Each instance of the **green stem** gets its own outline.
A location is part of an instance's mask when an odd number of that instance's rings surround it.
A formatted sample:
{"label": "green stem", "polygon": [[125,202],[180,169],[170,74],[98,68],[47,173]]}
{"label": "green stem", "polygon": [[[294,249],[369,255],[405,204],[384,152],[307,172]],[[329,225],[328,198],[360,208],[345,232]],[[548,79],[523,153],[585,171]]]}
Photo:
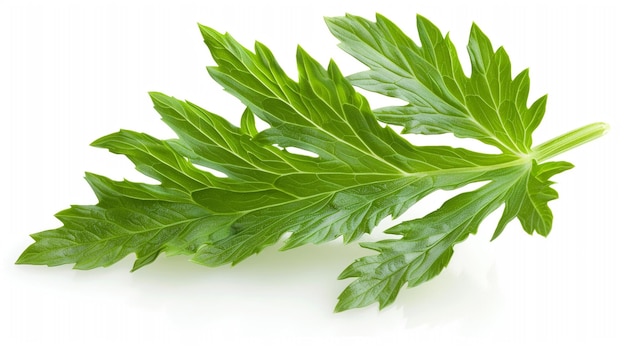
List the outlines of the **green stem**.
{"label": "green stem", "polygon": [[533,148],[531,156],[539,162],[546,160],[593,140],[605,134],[609,130],[609,125],[601,122],[597,122],[574,130],[543,143]]}

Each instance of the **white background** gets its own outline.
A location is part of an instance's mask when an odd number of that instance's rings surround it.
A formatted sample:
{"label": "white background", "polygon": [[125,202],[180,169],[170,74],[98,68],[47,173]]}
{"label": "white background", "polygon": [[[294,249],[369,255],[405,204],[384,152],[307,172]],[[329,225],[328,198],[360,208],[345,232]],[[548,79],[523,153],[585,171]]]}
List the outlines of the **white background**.
{"label": "white background", "polygon": [[[455,346],[480,349],[572,346],[608,350],[625,348],[626,317],[624,204],[625,98],[624,11],[600,1],[553,5],[546,1],[522,1],[507,5],[481,1],[411,1],[409,5],[392,1],[234,1],[151,1],[134,6],[118,0],[91,6],[83,1],[2,1],[0,4],[0,168],[2,233],[0,251],[0,350],[62,349],[66,350],[159,349],[232,349],[267,345],[275,349],[311,349],[347,347],[374,349],[399,346],[432,350]],[[556,220],[550,237],[527,236],[515,221],[496,242],[489,242],[497,213],[481,226],[479,233],[458,246],[450,266],[437,278],[416,288],[403,290],[395,304],[380,312],[376,306],[335,315],[332,311],[338,294],[348,282],[334,279],[347,264],[369,252],[354,245],[328,244],[281,252],[271,248],[235,267],[211,269],[189,263],[182,257],[159,258],[155,263],[131,275],[132,256],[107,269],[76,271],[67,266],[53,268],[13,265],[22,250],[33,241],[27,235],[60,225],[52,215],[71,204],[92,204],[96,200],[82,178],[85,171],[134,180],[143,179],[126,159],[87,145],[96,138],[124,127],[166,138],[173,135],[154,112],[146,92],[156,90],[188,100],[236,121],[244,108],[212,81],[203,67],[213,64],[195,23],[201,23],[232,34],[249,48],[256,39],[270,47],[288,72],[295,75],[295,48],[298,43],[322,63],[334,57],[346,74],[358,71],[362,67],[339,49],[323,21],[323,16],[337,16],[347,12],[373,18],[375,12],[382,12],[415,38],[414,14],[421,13],[451,35],[464,61],[468,61],[463,49],[473,20],[489,35],[495,46],[504,45],[512,58],[514,72],[531,67],[531,98],[550,93],[546,117],[534,136],[540,142],[593,121],[605,121],[613,127],[607,136],[561,156],[577,167],[557,177],[560,199],[551,203]],[[440,193],[424,201],[435,209],[448,194]]]}

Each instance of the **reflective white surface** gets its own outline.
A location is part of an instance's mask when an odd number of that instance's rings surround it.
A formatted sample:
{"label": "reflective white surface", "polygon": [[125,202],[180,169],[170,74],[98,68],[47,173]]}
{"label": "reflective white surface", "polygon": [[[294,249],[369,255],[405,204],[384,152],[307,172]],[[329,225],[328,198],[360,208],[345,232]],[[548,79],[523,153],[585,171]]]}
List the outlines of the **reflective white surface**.
{"label": "reflective white surface", "polygon": [[[389,347],[444,349],[452,346],[483,350],[559,346],[580,346],[603,350],[624,349],[626,322],[624,199],[625,119],[624,12],[604,1],[551,5],[544,1],[526,1],[508,5],[484,1],[398,2],[360,1],[319,1],[300,4],[292,1],[232,1],[218,6],[207,1],[154,2],[131,6],[120,0],[97,6],[74,1],[4,1],[0,6],[0,90],[2,127],[0,131],[3,236],[0,251],[0,344],[1,350],[66,349],[228,348],[269,346],[278,349],[311,349],[349,347],[368,350]],[[546,116],[534,136],[537,143],[594,121],[608,122],[613,130],[601,139],[561,156],[577,167],[556,177],[560,199],[550,203],[556,220],[549,238],[525,235],[516,221],[495,242],[488,242],[498,216],[494,213],[481,227],[478,234],[457,246],[451,264],[439,277],[416,288],[402,290],[395,304],[380,312],[376,306],[337,314],[332,312],[338,294],[348,282],[335,279],[345,266],[369,252],[355,245],[333,243],[281,252],[272,247],[235,267],[211,269],[189,263],[182,257],[160,257],[155,263],[131,274],[132,257],[106,269],[75,271],[68,266],[54,268],[12,265],[31,240],[27,234],[59,226],[52,214],[71,205],[96,202],[82,176],[86,170],[118,179],[144,180],[123,157],[87,146],[94,139],[124,127],[165,138],[173,135],[154,112],[146,92],[155,90],[189,100],[236,122],[243,106],[212,81],[203,67],[213,64],[195,24],[200,23],[231,33],[249,48],[255,39],[265,43],[293,78],[295,71],[295,48],[298,43],[322,63],[333,57],[346,74],[362,67],[336,47],[337,40],[326,30],[322,17],[340,15],[347,12],[372,18],[379,11],[415,38],[414,13],[423,14],[451,36],[466,64],[464,48],[471,23],[476,22],[496,46],[504,45],[512,60],[514,73],[530,66],[531,98],[550,93]],[[424,206],[435,209],[447,195],[438,191]],[[417,209],[402,218],[420,215]],[[375,106],[383,100],[371,99]]]}

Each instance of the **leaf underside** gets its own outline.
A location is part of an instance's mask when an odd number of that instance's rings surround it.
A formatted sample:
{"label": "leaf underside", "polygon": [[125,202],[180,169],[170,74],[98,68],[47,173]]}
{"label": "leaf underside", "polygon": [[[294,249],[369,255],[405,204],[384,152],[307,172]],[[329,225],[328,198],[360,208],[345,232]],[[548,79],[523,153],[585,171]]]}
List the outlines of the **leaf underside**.
{"label": "leaf underside", "polygon": [[[532,156],[532,134],[544,115],[546,100],[544,96],[528,106],[529,79],[527,70],[512,78],[510,60],[502,47],[494,51],[488,38],[474,24],[467,47],[472,63],[470,78],[463,73],[454,45],[429,21],[418,15],[419,46],[385,17],[378,15],[375,22],[351,15],[326,19],[331,32],[339,39],[342,48],[369,68],[345,79],[334,61],[324,68],[301,48],[297,49],[298,80],[287,77],[268,48],[258,42],[250,51],[230,36],[200,25],[201,33],[217,65],[207,68],[212,78],[245,105],[239,127],[195,104],[159,93],[150,94],[157,112],[178,137],[166,141],[126,129],[97,139],[93,145],[130,158],[139,172],[160,182],[156,185],[114,180],[88,172],[86,178],[98,199],[97,205],[77,205],[55,214],[64,226],[31,235],[34,240],[16,263],[50,265],[74,264],[77,270],[108,266],[133,253],[137,256],[133,271],[154,261],[161,254],[190,256],[191,261],[208,266],[235,264],[275,243],[288,232],[283,250],[342,238],[345,243],[357,240],[389,216],[396,218],[433,191],[456,189],[475,182],[485,182],[480,188],[452,197],[437,210],[421,218],[404,222],[386,230],[396,238],[361,245],[377,253],[357,260],[344,270],[340,278],[355,278],[340,296],[336,311],[378,303],[381,309],[394,301],[402,285],[415,286],[436,276],[450,261],[454,245],[476,232],[481,221],[502,205],[506,206],[492,238],[501,234],[507,224],[517,217],[526,233],[549,234],[553,218],[547,203],[558,197],[549,178],[572,167],[568,162],[537,162]],[[379,122],[403,126],[405,133],[428,134],[450,133],[461,138],[473,138],[501,150],[495,155],[446,146],[416,146]],[[406,105],[372,109],[352,85],[406,101]],[[258,131],[256,118],[270,126]],[[218,177],[204,168],[222,172],[226,177]],[[295,149],[306,150],[307,155],[291,151]]]}

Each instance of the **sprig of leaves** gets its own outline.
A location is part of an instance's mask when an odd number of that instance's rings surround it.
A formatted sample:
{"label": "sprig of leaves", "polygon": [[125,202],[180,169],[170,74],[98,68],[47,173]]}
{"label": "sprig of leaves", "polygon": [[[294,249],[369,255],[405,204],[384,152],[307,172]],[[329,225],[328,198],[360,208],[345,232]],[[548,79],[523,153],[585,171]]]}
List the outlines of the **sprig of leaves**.
{"label": "sprig of leaves", "polygon": [[[125,129],[97,140],[93,144],[129,158],[140,172],[160,182],[156,185],[119,181],[88,173],[86,178],[98,198],[98,205],[74,206],[55,215],[64,226],[32,235],[36,241],[24,251],[16,263],[54,265],[73,263],[75,268],[86,269],[110,265],[135,252],[134,270],[154,261],[160,254],[189,255],[194,262],[211,266],[237,263],[279,241],[285,233],[290,233],[282,249],[326,242],[340,238],[350,243],[373,229],[384,217],[397,217],[428,194],[439,189],[455,189],[474,182],[488,181],[479,189],[455,196],[426,217],[401,223],[386,231],[400,238],[360,244],[380,254],[355,260],[339,278],[356,278],[341,295],[336,311],[379,303],[381,308],[392,302],[403,285],[414,286],[437,275],[449,263],[454,245],[476,231],[481,221],[504,203],[505,208],[493,238],[497,237],[511,220],[518,218],[526,232],[547,235],[553,220],[547,203],[557,197],[549,178],[572,167],[568,162],[542,162],[606,131],[604,123],[587,126],[533,148],[531,134],[544,116],[545,96],[527,108],[529,82],[527,70],[511,80],[510,63],[503,48],[494,52],[487,37],[474,25],[470,38],[471,76],[465,77],[452,42],[424,18],[418,16],[419,46],[381,15],[375,23],[351,15],[326,20],[345,50],[371,68],[346,79],[332,60],[326,69],[299,47],[297,51],[298,81],[287,77],[268,48],[258,42],[251,52],[230,36],[200,25],[201,33],[217,65],[208,69],[210,76],[246,106],[239,127],[197,105],[158,93],[150,93],[156,110],[179,138],[165,141]],[[487,154],[446,146],[416,146],[387,127],[382,127],[378,121],[405,126],[404,132],[427,134],[446,133],[476,139],[499,148],[500,154]],[[353,85],[407,101],[407,105],[371,110],[365,98],[354,90]],[[270,126],[259,132],[254,119],[259,118]],[[217,177],[203,167],[223,172],[227,177]],[[289,151],[294,148],[308,151],[312,157]]]}

